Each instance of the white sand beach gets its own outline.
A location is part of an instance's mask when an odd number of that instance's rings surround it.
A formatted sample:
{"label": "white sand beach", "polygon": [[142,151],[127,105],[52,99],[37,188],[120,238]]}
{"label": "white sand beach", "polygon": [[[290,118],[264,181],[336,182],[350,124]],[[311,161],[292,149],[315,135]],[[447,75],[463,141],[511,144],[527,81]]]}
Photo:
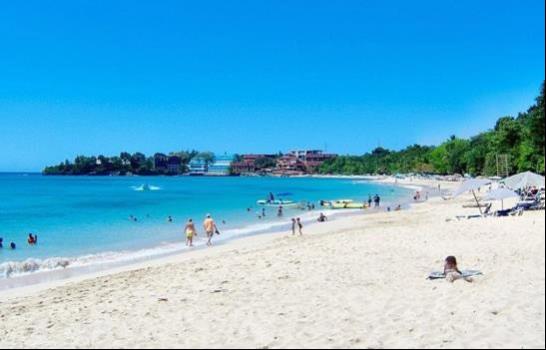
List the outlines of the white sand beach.
{"label": "white sand beach", "polygon": [[[527,212],[520,217],[455,220],[456,215],[477,213],[477,209],[462,209],[470,196],[453,200],[432,199],[428,202],[414,205],[411,210],[337,219],[331,222],[306,227],[304,237],[294,237],[289,233],[247,238],[219,247],[194,252],[102,275],[21,291],[8,291],[0,293],[0,348],[80,347],[103,348],[174,348],[178,347],[309,348],[545,348],[545,212]],[[444,257],[455,254],[462,269],[480,269],[484,275],[475,278],[474,283],[425,280],[429,272],[442,269]],[[437,184],[422,182],[406,184],[414,186]]]}

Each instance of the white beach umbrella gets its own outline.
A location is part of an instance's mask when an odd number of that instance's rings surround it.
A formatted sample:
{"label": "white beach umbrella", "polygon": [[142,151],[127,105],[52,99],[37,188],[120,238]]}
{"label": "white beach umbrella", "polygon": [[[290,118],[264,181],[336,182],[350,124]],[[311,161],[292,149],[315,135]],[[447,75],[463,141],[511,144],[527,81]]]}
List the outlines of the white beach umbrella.
{"label": "white beach umbrella", "polygon": [[500,200],[501,202],[502,209],[504,209],[504,203],[503,203],[505,199],[515,198],[519,198],[519,195],[515,192],[509,189],[505,188],[499,188],[489,192],[484,198],[484,200]]}
{"label": "white beach umbrella", "polygon": [[481,214],[483,214],[480,204],[475,193],[475,191],[485,186],[490,185],[493,181],[486,179],[471,179],[464,181],[462,185],[457,189],[453,193],[453,197],[457,197],[464,193],[471,192],[472,193],[477,204]]}
{"label": "white beach umbrella", "polygon": [[464,181],[459,188],[458,188],[453,192],[453,196],[456,197],[468,192],[475,191],[485,186],[489,185],[493,182],[492,181],[487,179],[471,179]]}
{"label": "white beach umbrella", "polygon": [[502,181],[508,188],[515,190],[524,189],[530,187],[545,188],[545,177],[531,172],[522,172],[524,173],[517,174],[513,176],[506,178]]}

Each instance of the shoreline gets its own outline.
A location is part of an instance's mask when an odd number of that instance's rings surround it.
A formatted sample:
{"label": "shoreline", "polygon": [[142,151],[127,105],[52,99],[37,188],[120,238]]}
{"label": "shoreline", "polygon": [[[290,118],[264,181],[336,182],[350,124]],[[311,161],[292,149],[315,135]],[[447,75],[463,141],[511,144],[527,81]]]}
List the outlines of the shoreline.
{"label": "shoreline", "polygon": [[[182,239],[180,241],[161,244],[153,247],[127,251],[107,251],[91,255],[72,257],[53,257],[45,259],[38,259],[30,258],[26,260],[6,263],[20,265],[30,265],[40,263],[47,265],[54,265],[54,268],[38,269],[20,273],[0,279],[0,295],[11,290],[28,289],[32,290],[34,286],[39,290],[46,288],[51,284],[58,284],[58,282],[85,279],[86,277],[101,276],[120,269],[124,271],[133,267],[141,267],[156,260],[161,260],[182,254],[191,254],[206,247],[202,244],[191,249],[187,248]],[[255,236],[269,236],[273,238],[289,230],[289,223],[285,221],[272,221],[265,224],[258,223],[245,225],[241,227],[226,231],[226,233],[238,232],[224,239],[224,236],[216,237],[217,242],[214,247],[234,244],[233,242]],[[320,212],[325,213],[329,219],[333,219],[363,215],[373,215],[385,211],[388,205],[394,206],[394,203],[386,202],[379,211],[373,208],[363,211],[358,209],[352,210],[335,210],[318,208],[314,211],[303,211],[294,216],[301,216],[306,228],[315,224],[316,218]],[[407,186],[379,181],[385,177],[371,178],[367,176],[349,176],[331,177],[322,177],[328,179],[342,179],[361,180],[379,185],[397,186],[403,188],[414,189]],[[401,198],[395,202],[402,205],[406,209],[413,203],[410,199]],[[285,217],[287,221],[290,216]]]}

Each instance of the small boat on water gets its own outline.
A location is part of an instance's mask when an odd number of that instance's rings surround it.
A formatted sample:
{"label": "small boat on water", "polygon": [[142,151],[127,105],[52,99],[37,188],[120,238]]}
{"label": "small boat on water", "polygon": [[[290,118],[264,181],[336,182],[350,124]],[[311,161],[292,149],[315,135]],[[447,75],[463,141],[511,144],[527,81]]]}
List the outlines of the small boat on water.
{"label": "small boat on water", "polygon": [[258,200],[257,203],[258,205],[265,206],[277,206],[275,207],[282,206],[296,206],[300,204],[295,202],[296,201],[288,200],[272,200],[274,201],[268,200]]}

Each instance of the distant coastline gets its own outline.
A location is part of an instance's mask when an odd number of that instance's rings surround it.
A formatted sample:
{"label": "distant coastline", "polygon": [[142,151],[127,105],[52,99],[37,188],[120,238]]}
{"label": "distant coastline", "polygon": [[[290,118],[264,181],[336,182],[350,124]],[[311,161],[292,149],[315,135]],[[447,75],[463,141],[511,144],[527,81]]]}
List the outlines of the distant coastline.
{"label": "distant coastline", "polygon": [[46,175],[80,175],[125,176],[130,175],[164,176],[183,175],[207,176],[285,176],[326,175],[360,175],[371,174],[386,175],[409,174],[490,176],[505,177],[519,172],[530,171],[545,174],[545,142],[544,125],[545,121],[544,82],[535,103],[527,111],[519,113],[517,117],[506,116],[499,119],[493,128],[470,138],[460,138],[453,136],[443,143],[437,146],[412,145],[398,151],[391,150],[379,147],[361,156],[332,154],[321,150],[294,150],[287,153],[270,154],[216,155],[211,152],[183,151],[166,154],[157,153],[150,157],[138,152],[133,154],[123,152],[118,156],[111,157],[99,156],[77,156],[73,162],[67,160],[55,166],[47,166],[42,173]]}

